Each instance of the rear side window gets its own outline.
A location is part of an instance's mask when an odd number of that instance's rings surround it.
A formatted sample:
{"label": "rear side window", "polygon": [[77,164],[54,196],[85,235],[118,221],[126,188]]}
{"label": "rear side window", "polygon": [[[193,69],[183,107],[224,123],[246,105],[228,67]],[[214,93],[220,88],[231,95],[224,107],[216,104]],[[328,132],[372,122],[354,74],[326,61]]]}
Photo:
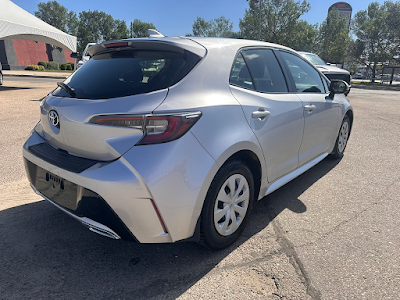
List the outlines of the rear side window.
{"label": "rear side window", "polygon": [[[200,61],[201,57],[185,50],[178,52],[163,51],[130,50],[114,51],[96,55],[64,82],[66,84],[74,90],[77,99],[105,99],[146,93],[167,88],[175,84],[188,74],[193,67]],[[58,88],[53,93],[53,95],[63,97],[72,97],[64,89]]]}
{"label": "rear side window", "polygon": [[256,49],[252,50],[247,50],[243,51],[243,55],[246,62],[250,70],[254,83],[256,90],[260,92],[269,93],[281,93],[288,92],[286,81],[281,68],[272,50],[268,49]]}
{"label": "rear side window", "polygon": [[244,60],[241,53],[239,53],[236,58],[232,68],[230,78],[229,80],[230,84],[238,86],[244,88],[254,90],[253,82],[248,69]]}

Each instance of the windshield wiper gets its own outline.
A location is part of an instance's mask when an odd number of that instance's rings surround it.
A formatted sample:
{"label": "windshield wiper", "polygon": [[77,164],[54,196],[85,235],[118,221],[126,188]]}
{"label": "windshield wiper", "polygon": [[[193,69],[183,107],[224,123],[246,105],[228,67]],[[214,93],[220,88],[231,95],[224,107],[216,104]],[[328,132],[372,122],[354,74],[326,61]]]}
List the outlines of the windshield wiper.
{"label": "windshield wiper", "polygon": [[66,84],[62,82],[57,82],[57,84],[60,88],[64,89],[67,93],[73,97],[76,97],[76,93],[74,91],[74,89],[73,89]]}

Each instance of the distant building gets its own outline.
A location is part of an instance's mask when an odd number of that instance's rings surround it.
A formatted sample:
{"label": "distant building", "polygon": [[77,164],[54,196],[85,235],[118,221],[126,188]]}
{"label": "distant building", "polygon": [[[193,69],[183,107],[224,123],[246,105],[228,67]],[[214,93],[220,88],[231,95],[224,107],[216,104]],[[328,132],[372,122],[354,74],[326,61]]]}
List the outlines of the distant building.
{"label": "distant building", "polygon": [[346,18],[346,23],[348,27],[350,26],[350,22],[352,13],[352,8],[348,3],[344,2],[337,2],[329,7],[328,12],[328,14],[331,10],[335,9],[338,11],[339,17],[343,17]]}
{"label": "distant building", "polygon": [[0,62],[4,70],[21,70],[25,69],[27,65],[37,65],[39,61],[49,62],[50,61],[54,61],[60,64],[69,62],[73,63],[74,59],[70,58],[71,51],[57,47],[41,42],[36,42],[31,40],[15,39],[5,39],[0,41]]}

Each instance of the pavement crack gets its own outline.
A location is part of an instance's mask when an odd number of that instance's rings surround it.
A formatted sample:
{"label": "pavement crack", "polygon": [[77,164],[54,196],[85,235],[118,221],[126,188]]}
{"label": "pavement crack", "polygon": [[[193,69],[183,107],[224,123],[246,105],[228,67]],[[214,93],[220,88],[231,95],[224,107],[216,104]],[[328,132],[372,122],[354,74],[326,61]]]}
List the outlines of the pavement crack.
{"label": "pavement crack", "polygon": [[284,232],[278,220],[275,219],[271,222],[277,238],[277,241],[285,254],[289,259],[290,263],[292,264],[296,271],[301,277],[303,284],[305,285],[307,294],[314,300],[321,300],[321,295],[320,291],[315,288],[312,284],[311,279],[298,255],[292,242],[286,237]]}

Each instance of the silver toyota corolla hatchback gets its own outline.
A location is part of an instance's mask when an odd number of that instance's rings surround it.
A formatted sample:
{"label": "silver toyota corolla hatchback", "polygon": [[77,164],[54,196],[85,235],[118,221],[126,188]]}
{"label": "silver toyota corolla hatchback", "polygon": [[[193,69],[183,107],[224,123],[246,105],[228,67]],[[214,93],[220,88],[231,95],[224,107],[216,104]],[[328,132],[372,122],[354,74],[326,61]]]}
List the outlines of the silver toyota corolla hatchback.
{"label": "silver toyota corolla hatchback", "polygon": [[78,220],[94,232],[116,239],[136,240],[142,243],[160,243],[194,240],[213,248],[223,248],[233,243],[244,230],[254,201],[264,197],[315,165],[330,154],[341,158],[346,146],[353,120],[353,110],[343,93],[347,92],[348,85],[341,81],[331,82],[312,65],[293,50],[278,45],[255,41],[214,38],[152,37],[108,42],[93,46],[88,50],[92,59],[44,98],[40,105],[40,120],[22,149],[29,180],[33,189],[60,209]]}

